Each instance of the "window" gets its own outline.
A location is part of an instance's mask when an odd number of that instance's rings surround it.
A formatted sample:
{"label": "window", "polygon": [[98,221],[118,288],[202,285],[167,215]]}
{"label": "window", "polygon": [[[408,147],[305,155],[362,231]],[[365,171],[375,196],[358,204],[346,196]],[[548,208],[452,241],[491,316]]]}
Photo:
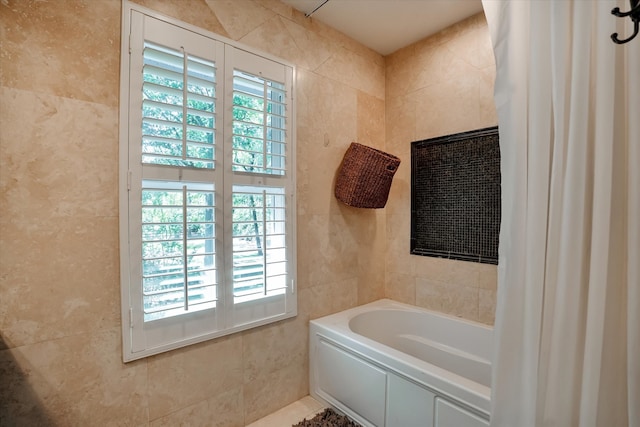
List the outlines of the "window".
{"label": "window", "polygon": [[139,6],[125,3],[124,12],[121,99],[120,187],[121,265],[124,357],[125,362],[286,318],[296,316],[295,279],[295,217],[293,67],[279,60],[253,52],[223,38],[158,15]]}

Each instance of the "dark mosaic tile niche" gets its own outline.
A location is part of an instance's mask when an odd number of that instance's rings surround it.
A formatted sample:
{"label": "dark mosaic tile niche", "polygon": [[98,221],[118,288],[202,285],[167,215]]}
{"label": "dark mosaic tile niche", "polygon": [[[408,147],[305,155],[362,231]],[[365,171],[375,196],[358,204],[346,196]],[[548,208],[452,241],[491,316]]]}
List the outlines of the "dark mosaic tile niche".
{"label": "dark mosaic tile niche", "polygon": [[501,184],[499,139],[497,126],[473,131],[413,142],[411,149],[411,254],[454,259],[492,264],[498,264],[498,244],[501,216]]}

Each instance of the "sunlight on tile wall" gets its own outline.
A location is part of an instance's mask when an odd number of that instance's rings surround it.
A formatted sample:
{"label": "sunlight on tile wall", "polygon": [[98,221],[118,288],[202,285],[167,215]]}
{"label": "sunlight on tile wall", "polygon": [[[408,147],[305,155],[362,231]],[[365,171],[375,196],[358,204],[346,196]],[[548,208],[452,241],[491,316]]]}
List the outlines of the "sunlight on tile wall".
{"label": "sunlight on tile wall", "polygon": [[[337,32],[275,0],[135,0],[139,4],[286,59],[297,66],[296,86],[298,159],[298,282],[299,314],[297,318],[126,364],[121,361],[118,218],[118,113],[121,0],[67,0],[60,2],[1,0],[0,5],[0,271],[0,418],[19,425],[88,425],[172,426],[184,422],[190,425],[243,426],[308,394],[308,320],[386,296],[488,321],[494,305],[495,271],[408,256],[409,141],[496,123],[490,96],[493,70],[487,50],[485,24],[479,17],[395,54],[388,60]],[[352,140],[400,155],[403,160],[385,210],[360,210],[337,203],[333,195],[333,179],[345,151]],[[443,70],[470,80],[441,82]],[[410,61],[419,61],[427,67],[417,74]],[[454,119],[448,112],[454,109],[465,114]]]}
{"label": "sunlight on tile wall", "polygon": [[409,254],[410,219],[410,142],[497,125],[497,117],[493,100],[493,81],[495,77],[494,59],[488,28],[482,12],[433,36],[402,49],[386,57],[386,149],[405,160],[394,179],[387,208],[387,252],[385,295],[390,298],[493,325],[495,307],[497,266],[491,265],[419,256]]}

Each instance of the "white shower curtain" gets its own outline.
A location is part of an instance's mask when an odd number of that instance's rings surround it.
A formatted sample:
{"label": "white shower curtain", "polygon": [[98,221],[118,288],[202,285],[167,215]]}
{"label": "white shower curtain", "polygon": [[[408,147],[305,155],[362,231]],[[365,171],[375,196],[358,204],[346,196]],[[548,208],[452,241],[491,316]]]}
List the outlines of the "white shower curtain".
{"label": "white shower curtain", "polygon": [[492,391],[492,425],[505,427],[640,426],[640,36],[626,45],[614,45],[609,36],[617,30],[623,39],[632,33],[630,18],[616,18],[609,12],[617,5],[626,12],[630,2],[598,0],[515,1],[483,0],[494,46],[497,68],[495,99],[498,111],[502,160],[502,220],[499,251],[499,280],[495,330],[495,352]]}

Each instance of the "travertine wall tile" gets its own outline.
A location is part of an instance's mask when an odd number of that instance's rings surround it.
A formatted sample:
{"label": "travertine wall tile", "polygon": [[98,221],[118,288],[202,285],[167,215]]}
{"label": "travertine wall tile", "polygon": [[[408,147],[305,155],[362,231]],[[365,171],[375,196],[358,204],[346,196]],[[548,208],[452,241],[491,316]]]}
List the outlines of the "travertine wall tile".
{"label": "travertine wall tile", "polygon": [[3,272],[0,281],[3,303],[0,309],[0,328],[7,347],[15,347],[70,335],[116,327],[120,325],[118,250],[117,181],[117,114],[113,107],[12,88],[2,87],[0,91],[0,109],[4,125],[0,127],[0,156],[2,160],[0,171],[0,226],[2,243],[0,247],[0,266]]}
{"label": "travertine wall tile", "polygon": [[486,31],[488,35],[488,28],[486,23],[486,19],[483,13],[480,13],[452,25],[444,29],[438,33],[424,40],[417,43],[419,45],[427,43],[432,44],[444,44],[462,36],[466,33],[479,29]]}
{"label": "travertine wall tile", "polygon": [[[334,176],[349,142],[362,137],[384,146],[384,60],[380,55],[276,0],[234,2],[211,0],[133,0],[148,8],[281,57],[297,65],[299,213],[299,316],[294,320],[181,349],[125,365],[121,362],[118,243],[118,113],[121,4],[120,0],[70,0],[62,3],[5,1],[0,4],[1,34],[0,69],[2,126],[0,132],[1,176],[0,289],[4,303],[0,307],[3,357],[9,360],[14,384],[7,388],[14,402],[9,410],[35,424],[86,424],[87,413],[115,410],[132,425],[188,423],[192,425],[241,425],[307,394],[307,319],[353,307],[360,298],[370,299],[382,294],[382,285],[358,282],[358,274],[368,260],[359,259],[360,246],[368,241],[358,234],[372,232],[376,239],[366,253],[377,265],[384,242],[380,229],[384,216],[353,212],[348,222],[333,195]],[[53,344],[82,337],[100,340],[109,331],[118,346],[102,349],[114,366],[128,373],[126,379],[109,367],[101,368],[77,355],[78,347]],[[77,375],[101,379],[100,389],[72,386],[63,380],[71,363]],[[69,363],[56,366],[41,359],[29,364],[37,353],[34,349],[55,350],[53,361],[64,359]],[[66,395],[76,396],[82,388],[92,397],[80,404]],[[94,390],[102,390],[109,396],[102,400],[93,399]],[[142,396],[141,400],[121,391],[120,386]],[[327,70],[326,61],[330,61],[341,70]],[[28,373],[34,365],[43,377]],[[221,410],[229,416],[212,418]],[[116,415],[113,424],[124,424]],[[138,382],[129,387],[130,376]]]}
{"label": "travertine wall tile", "polygon": [[385,286],[385,297],[404,303],[409,304],[416,305],[416,293],[415,276],[411,274],[392,272],[387,272]]}
{"label": "travertine wall tile", "polygon": [[307,265],[308,276],[299,278],[299,287],[315,286],[320,285],[322,286],[348,279],[357,280],[358,244],[356,239],[349,229],[343,216],[338,214],[329,216],[325,215],[312,215],[300,218],[298,225],[299,230],[302,234],[298,244],[299,250],[299,261]]}
{"label": "travertine wall tile", "polygon": [[298,68],[297,87],[297,138],[298,144],[297,149],[298,215],[315,214],[329,215],[338,212],[338,202],[334,196],[334,184],[336,175],[345,152],[351,142],[357,139],[357,128],[358,91],[343,84],[322,77],[313,72]]}
{"label": "travertine wall tile", "polygon": [[421,118],[416,124],[416,138],[419,140],[471,130],[483,127],[479,122],[480,114],[480,105],[476,97],[478,90],[479,78],[476,73],[472,73],[472,67],[460,63],[462,69],[466,68],[467,73],[465,77],[463,72],[452,80],[443,81],[425,87],[415,92],[416,108]]}
{"label": "travertine wall tile", "polygon": [[409,255],[410,251],[410,241],[409,241],[411,221],[410,212],[406,211],[399,214],[387,214],[387,234],[386,263],[386,273],[402,273],[415,275],[414,257]]}
{"label": "travertine wall tile", "polygon": [[345,48],[332,48],[332,54],[330,58],[318,67],[315,71],[319,74],[326,77],[340,82],[369,94],[375,95],[384,98],[385,90],[385,70],[384,66],[374,64],[366,57],[354,53]]}
{"label": "travertine wall tile", "polygon": [[478,85],[478,95],[480,102],[480,115],[479,120],[482,125],[498,122],[498,118],[494,100],[493,101],[494,83],[496,72],[495,63],[489,66],[480,70]]}
{"label": "travertine wall tile", "polygon": [[328,315],[334,312],[333,309],[333,299],[332,299],[330,286],[326,286],[318,285],[299,289],[298,294],[298,308],[300,312],[308,313],[310,319],[314,319]]}
{"label": "travertine wall tile", "polygon": [[254,46],[279,57],[292,62],[307,70],[314,70],[332,56],[330,41],[316,33],[310,31],[296,23],[276,15],[263,25],[256,28],[239,40],[242,42]]}
{"label": "travertine wall tile", "polygon": [[[415,45],[410,45],[386,57],[386,67],[385,72],[387,77],[385,83],[386,99],[400,98],[410,93],[416,89],[416,81],[420,72],[420,68],[413,66],[416,56]],[[389,109],[389,104],[386,108]]]}
{"label": "travertine wall tile", "polygon": [[210,9],[215,12],[215,15],[224,28],[229,37],[235,40],[239,40],[250,32],[268,23],[276,14],[268,8],[262,6],[260,2],[255,1],[250,3],[250,8],[247,1],[221,0],[205,0]]}
{"label": "travertine wall tile", "polygon": [[219,395],[228,390],[241,387],[243,382],[242,373],[243,348],[242,335],[237,334],[231,336],[190,346],[148,358],[148,377],[149,420],[154,420],[165,416],[175,411]]}
{"label": "travertine wall tile", "polygon": [[357,281],[352,278],[334,282],[330,286],[330,308],[332,313],[343,311],[361,304],[360,298],[366,298],[366,295],[361,295],[361,279],[358,277]]}
{"label": "travertine wall tile", "polygon": [[281,368],[306,357],[308,353],[308,316],[302,315],[294,319],[289,319],[269,327],[262,327],[243,332],[243,374],[245,383],[253,381],[263,375],[274,372]]}
{"label": "travertine wall tile", "polygon": [[[363,57],[377,65],[384,66],[386,59],[376,52],[354,40],[344,34],[313,18],[307,18],[303,12],[293,9],[292,8],[290,17],[292,21],[310,31],[314,33],[319,34],[328,39],[332,47],[338,46]],[[279,14],[284,17],[289,16],[281,11]],[[268,3],[274,2],[278,0],[269,0]],[[272,11],[277,9],[272,7]]]}
{"label": "travertine wall tile", "polygon": [[[388,203],[386,207],[388,216],[394,216],[395,218],[404,217],[408,217],[410,221],[411,205],[410,206],[411,189],[411,181],[410,177],[411,161],[411,157],[410,153],[402,153],[400,150],[396,151],[389,150],[402,159],[406,159],[405,165],[400,167],[394,178],[390,191],[394,196],[394,200],[407,200],[407,203]],[[410,228],[406,228],[407,232],[402,235],[407,251],[409,246],[406,240]]]}
{"label": "travertine wall tile", "polygon": [[240,427],[244,426],[243,399],[243,393],[242,388],[238,387],[223,392],[213,397],[179,410],[168,415],[154,420],[149,423],[149,427],[173,427],[177,426],[202,427]]}
{"label": "travertine wall tile", "polygon": [[[350,226],[357,230],[358,252],[358,296],[357,301],[359,305],[374,301],[384,297],[385,258],[386,252],[386,215],[383,209],[366,210],[369,212],[364,213],[358,208],[345,208],[345,214]],[[346,210],[356,210],[347,214]]]}
{"label": "travertine wall tile", "polygon": [[491,325],[493,325],[495,321],[496,299],[496,290],[479,289],[479,306],[478,321]]}
{"label": "travertine wall tile", "polygon": [[0,86],[9,87],[99,103],[113,107],[118,107],[119,52],[120,46],[120,18],[121,2],[117,0],[65,0],[63,8],[59,2],[40,2],[16,0],[7,0],[0,3],[0,19],[3,23],[2,27]]}
{"label": "travertine wall tile", "polygon": [[356,276],[349,278],[333,282],[328,282],[305,288],[299,291],[299,311],[309,314],[309,319],[314,319],[338,312],[355,306],[359,304],[358,295],[358,279]]}
{"label": "travertine wall tile", "polygon": [[[261,6],[269,9],[281,16],[292,21],[296,21],[296,16],[302,13],[293,8],[289,5],[278,0],[251,0],[259,2]],[[212,6],[212,10],[215,10],[215,6]],[[206,0],[209,1],[218,1],[216,0]]]}
{"label": "travertine wall tile", "polygon": [[478,270],[478,288],[491,291],[497,291],[497,275],[498,271],[495,265],[485,264],[477,264],[476,267]]}
{"label": "travertine wall tile", "polygon": [[452,285],[445,282],[422,278],[416,279],[416,305],[453,315],[459,316],[474,321],[478,321],[479,305],[479,293],[477,288],[469,286]]}
{"label": "travertine wall tile", "polygon": [[[384,99],[358,90],[357,95],[357,142],[382,150],[385,150],[385,106]],[[400,159],[406,161],[409,159]]]}
{"label": "travertine wall tile", "polygon": [[175,18],[187,23],[207,30],[225,37],[232,38],[227,32],[214,11],[206,0],[130,0],[133,2],[170,17]]}
{"label": "travertine wall tile", "polygon": [[[406,168],[403,168],[405,176],[410,170],[410,152],[410,145],[406,142],[416,140],[417,107],[416,98],[408,96],[388,96],[385,100],[385,114],[386,146],[388,150],[399,154],[399,157],[403,158],[407,157]],[[388,90],[387,94],[393,93]]]}
{"label": "travertine wall tile", "polygon": [[[454,87],[459,87],[459,90],[466,90],[469,86],[468,77],[473,76],[473,72],[477,72],[477,68],[472,66],[462,57],[449,50],[446,45],[436,45],[433,49],[420,53],[419,57],[424,59],[420,62],[419,73],[415,83],[415,90],[420,90],[435,85],[439,85],[449,83]],[[434,98],[431,100],[438,99],[440,102],[449,100],[447,96],[440,98]],[[456,98],[455,94],[451,94],[451,98]],[[472,98],[467,95],[465,98]]]}
{"label": "travertine wall tile", "polygon": [[415,256],[413,259],[415,263],[415,268],[416,275],[428,277],[431,279],[446,283],[463,286],[479,287],[479,283],[480,269],[486,265],[472,262],[459,262],[455,260],[440,258]]}
{"label": "travertine wall tile", "polygon": [[[493,100],[493,81],[495,77],[495,67],[488,28],[483,14],[479,14],[450,27],[435,35],[398,51],[387,57],[385,110],[386,114],[386,148],[410,157],[410,142],[497,125],[497,117]],[[403,301],[414,301],[417,305],[492,324],[495,307],[496,266],[459,261],[409,255],[411,192],[410,184],[411,174],[410,167],[399,169],[395,177],[387,210],[387,251],[385,296]]]}
{"label": "travertine wall tile", "polygon": [[263,375],[250,382],[245,384],[244,389],[245,421],[245,425],[250,423],[275,411],[283,407],[282,401],[288,402],[292,402],[299,399],[307,394],[309,389],[308,370],[308,355],[304,357],[300,357],[288,365],[282,367],[276,371]]}
{"label": "travertine wall tile", "polygon": [[[332,215],[340,212],[338,200],[335,198],[334,189],[336,177],[342,160],[350,142],[344,147],[333,147],[331,141],[330,132],[326,132],[325,136],[329,142],[327,146],[323,144],[306,148],[308,153],[300,166],[306,173],[300,174],[301,182],[304,186],[304,191],[298,196],[300,215]],[[342,141],[350,141],[355,139],[347,139],[343,138]]]}
{"label": "travertine wall tile", "polygon": [[0,128],[1,152],[3,161],[0,173],[0,185],[3,214],[12,217],[33,227],[36,219],[92,217],[118,217],[117,187],[118,183],[117,109],[103,104],[69,99],[31,91],[2,87],[0,91],[0,108],[3,124]]}
{"label": "travertine wall tile", "polygon": [[3,425],[137,425],[147,422],[147,395],[146,391],[147,371],[146,360],[124,365],[121,361],[121,341],[119,328],[96,333],[75,335],[0,351],[0,375],[2,382],[0,389],[0,413]]}
{"label": "travertine wall tile", "polygon": [[26,345],[61,337],[118,327],[120,323],[118,260],[118,223],[116,218],[76,219],[70,218],[42,221],[23,227],[17,224],[19,220],[3,215],[0,224],[2,238],[0,253],[2,273],[0,288],[2,303],[0,310],[0,328],[5,345],[10,348]]}

